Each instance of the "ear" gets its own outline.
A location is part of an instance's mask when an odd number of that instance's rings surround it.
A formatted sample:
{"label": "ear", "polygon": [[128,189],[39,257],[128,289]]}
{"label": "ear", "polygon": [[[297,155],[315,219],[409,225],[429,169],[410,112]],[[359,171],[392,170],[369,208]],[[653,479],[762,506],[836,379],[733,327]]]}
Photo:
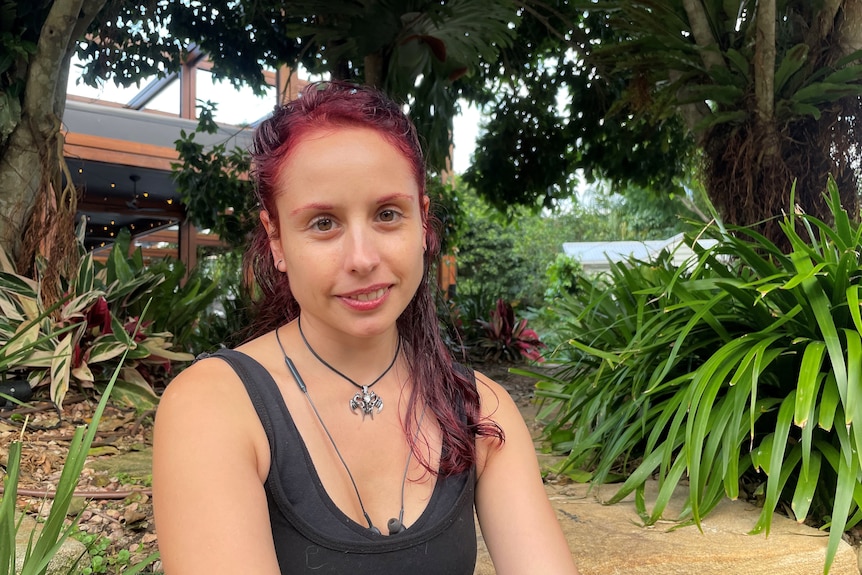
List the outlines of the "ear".
{"label": "ear", "polygon": [[422,207],[423,236],[423,251],[427,251],[427,238],[428,224],[430,204],[430,199],[427,194],[423,194],[421,199]]}
{"label": "ear", "polygon": [[273,265],[279,270],[279,266],[278,262],[283,261],[284,257],[282,246],[278,240],[279,234],[267,211],[261,209],[260,216],[260,220],[266,231],[268,237],[270,238],[269,243],[271,253],[273,257]]}

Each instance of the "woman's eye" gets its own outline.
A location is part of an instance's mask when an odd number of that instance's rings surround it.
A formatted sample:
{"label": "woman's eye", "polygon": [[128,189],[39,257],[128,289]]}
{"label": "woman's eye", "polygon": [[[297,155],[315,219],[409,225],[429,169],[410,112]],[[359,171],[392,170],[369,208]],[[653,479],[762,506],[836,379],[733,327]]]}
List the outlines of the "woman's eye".
{"label": "woman's eye", "polygon": [[332,230],[333,225],[333,221],[329,218],[319,218],[312,223],[312,227],[318,231],[324,232]]}
{"label": "woman's eye", "polygon": [[381,221],[386,222],[392,222],[396,220],[398,214],[395,210],[387,209],[380,212],[379,217]]}

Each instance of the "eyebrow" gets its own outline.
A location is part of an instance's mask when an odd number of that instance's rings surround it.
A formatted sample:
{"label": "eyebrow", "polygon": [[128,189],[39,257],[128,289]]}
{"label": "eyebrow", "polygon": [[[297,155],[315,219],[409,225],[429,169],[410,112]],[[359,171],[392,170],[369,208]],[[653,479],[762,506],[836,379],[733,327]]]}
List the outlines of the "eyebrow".
{"label": "eyebrow", "polygon": [[334,209],[334,205],[317,202],[313,202],[296,208],[290,212],[291,215],[295,215],[301,212],[309,210],[326,211]]}
{"label": "eyebrow", "polygon": [[[312,202],[294,209],[290,213],[291,215],[295,215],[304,211],[312,210],[317,211],[325,211],[334,210],[334,205],[320,202]],[[382,205],[398,199],[412,199],[415,194],[401,193],[393,193],[375,200],[378,205]]]}

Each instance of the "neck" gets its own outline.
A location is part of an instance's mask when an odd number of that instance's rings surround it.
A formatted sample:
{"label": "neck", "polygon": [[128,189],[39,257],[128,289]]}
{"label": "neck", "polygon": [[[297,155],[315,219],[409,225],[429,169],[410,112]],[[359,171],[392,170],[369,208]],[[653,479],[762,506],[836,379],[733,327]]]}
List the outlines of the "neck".
{"label": "neck", "polygon": [[313,361],[330,370],[338,372],[358,385],[369,385],[379,376],[388,372],[392,365],[399,360],[401,343],[395,327],[382,334],[368,338],[348,337],[341,333],[332,334],[328,330],[320,329],[315,322],[307,317],[300,316],[295,323],[300,345],[305,348]]}

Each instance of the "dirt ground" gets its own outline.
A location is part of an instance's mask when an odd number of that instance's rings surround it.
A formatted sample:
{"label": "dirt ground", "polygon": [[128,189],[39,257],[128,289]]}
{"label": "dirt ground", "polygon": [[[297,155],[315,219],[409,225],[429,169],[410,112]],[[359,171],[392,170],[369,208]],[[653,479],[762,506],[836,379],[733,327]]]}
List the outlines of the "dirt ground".
{"label": "dirt ground", "polygon": [[[117,557],[124,549],[129,553],[128,565],[136,563],[157,549],[157,537],[152,516],[150,459],[151,455],[153,412],[138,414],[130,407],[109,405],[102,417],[88,460],[77,487],[78,495],[73,501],[70,517],[80,512],[79,529],[82,535],[89,535],[101,549],[98,553],[107,558]],[[47,401],[33,402],[33,408],[0,411],[0,474],[4,474],[10,442],[20,439],[23,443],[18,509],[34,516],[47,516],[66,455],[70,439],[78,426],[89,423],[95,407],[94,401],[79,395],[67,397],[61,414]],[[502,385],[525,412],[530,412],[534,380],[508,372],[509,365],[483,364],[474,367]],[[121,565],[108,567],[107,573],[119,572]],[[158,561],[152,568],[153,572],[161,571]]]}

